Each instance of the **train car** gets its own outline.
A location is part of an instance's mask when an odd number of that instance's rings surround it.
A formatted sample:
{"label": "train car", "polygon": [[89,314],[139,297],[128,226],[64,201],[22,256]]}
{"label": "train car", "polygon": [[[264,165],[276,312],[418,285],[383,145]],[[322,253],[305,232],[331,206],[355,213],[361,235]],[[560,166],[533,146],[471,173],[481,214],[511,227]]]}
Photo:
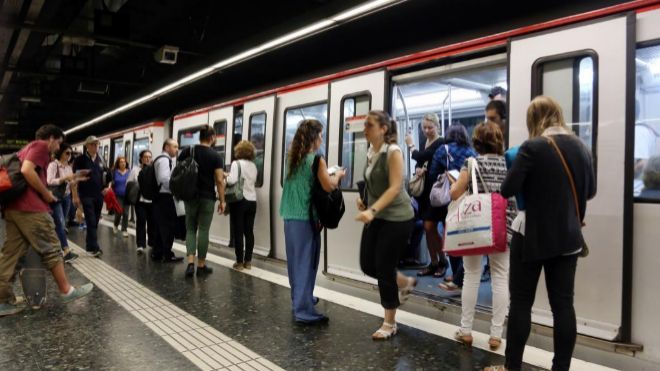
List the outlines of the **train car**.
{"label": "train car", "polygon": [[[660,238],[660,194],[650,182],[644,182],[643,169],[660,156],[660,9],[656,6],[643,8],[644,2],[632,2],[621,5],[404,56],[202,108],[174,116],[170,133],[183,147],[198,143],[198,130],[203,125],[213,125],[219,135],[215,146],[227,166],[231,163],[233,146],[241,137],[254,143],[258,152],[258,213],[255,226],[256,254],[285,261],[283,222],[278,214],[286,168],[286,153],[301,118],[316,118],[325,125],[323,152],[330,165],[339,164],[347,169],[342,185],[347,211],[338,228],[324,232],[322,265],[327,276],[374,283],[360,271],[358,254],[362,225],[355,222],[357,186],[366,165],[367,144],[360,127],[369,109],[387,109],[398,121],[400,147],[405,148],[404,134],[411,131],[419,139],[419,122],[425,113],[435,112],[442,118],[442,132],[453,123],[460,122],[470,128],[483,119],[489,91],[497,85],[507,91],[506,141],[515,146],[527,139],[526,110],[531,98],[544,93],[560,101],[571,130],[591,149],[596,166],[598,195],[589,202],[584,233],[592,254],[579,262],[575,291],[575,305],[581,342],[660,361],[660,337],[651,323],[656,323],[655,271],[660,251],[654,247]],[[544,284],[540,284],[532,315],[534,323],[552,328],[552,318]],[[215,216],[211,231],[211,240],[225,245],[229,239],[229,218]],[[111,154],[115,157],[128,143],[117,137],[112,143]],[[414,169],[415,162],[409,157],[406,162],[408,177]]]}

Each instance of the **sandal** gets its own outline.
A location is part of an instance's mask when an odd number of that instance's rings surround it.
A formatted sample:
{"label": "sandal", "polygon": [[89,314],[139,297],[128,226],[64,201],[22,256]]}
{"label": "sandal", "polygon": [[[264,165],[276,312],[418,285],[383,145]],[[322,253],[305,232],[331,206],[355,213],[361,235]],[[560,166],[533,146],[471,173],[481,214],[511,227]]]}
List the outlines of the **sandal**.
{"label": "sandal", "polygon": [[471,334],[465,335],[460,329],[456,331],[454,335],[454,339],[463,344],[467,346],[471,347],[473,342],[473,338]]}
{"label": "sandal", "polygon": [[491,336],[489,339],[488,343],[491,351],[497,351],[501,345],[502,341],[501,338],[493,337]]}
{"label": "sandal", "polygon": [[434,277],[436,278],[440,278],[445,276],[447,271],[447,267],[445,266],[443,267],[438,267],[434,273],[433,274]]}
{"label": "sandal", "polygon": [[494,366],[485,367],[484,370],[485,371],[507,371],[506,367],[502,365],[496,365]]}
{"label": "sandal", "polygon": [[398,289],[399,302],[402,303],[406,301],[408,299],[414,288],[417,284],[417,280],[413,277],[407,277],[408,282],[406,286]]}
{"label": "sandal", "polygon": [[453,276],[449,275],[447,275],[446,277],[445,275],[444,281],[447,282],[453,282]]}
{"label": "sandal", "polygon": [[422,270],[417,272],[417,276],[423,276],[434,275],[438,269],[438,266],[436,265],[432,265],[432,264]]}
{"label": "sandal", "polygon": [[[393,336],[397,334],[398,329],[396,323],[392,324],[383,321],[383,325],[376,332],[372,334],[372,340],[378,341],[383,340],[388,340],[392,338]],[[389,331],[382,328],[384,327],[389,327],[390,329]]]}

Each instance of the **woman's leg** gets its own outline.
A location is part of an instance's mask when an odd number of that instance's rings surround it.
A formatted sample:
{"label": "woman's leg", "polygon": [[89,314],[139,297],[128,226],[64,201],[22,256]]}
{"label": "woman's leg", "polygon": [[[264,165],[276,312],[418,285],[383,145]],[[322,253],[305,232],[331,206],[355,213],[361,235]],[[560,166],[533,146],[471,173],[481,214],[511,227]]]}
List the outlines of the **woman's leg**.
{"label": "woman's leg", "polygon": [[510,258],[510,275],[509,280],[510,302],[509,317],[507,329],[507,341],[505,355],[506,356],[505,367],[508,369],[516,370],[521,368],[524,349],[531,327],[531,310],[535,297],[536,289],[542,266],[542,263],[532,262],[523,262],[522,257],[522,253],[524,242],[524,236],[518,233],[514,233],[511,245]]}
{"label": "woman's leg", "polygon": [[65,230],[64,229],[64,219],[62,207],[62,202],[56,202],[51,204],[52,212],[51,214],[53,218],[57,235],[60,242],[61,247],[63,251],[68,251],[68,242]]}
{"label": "woman's leg", "polygon": [[287,264],[289,280],[291,288],[292,304],[295,319],[299,321],[317,321],[325,317],[315,310],[314,305],[313,290],[315,285],[316,271],[320,254],[320,236],[318,231],[314,231],[309,221],[290,221],[285,221],[285,240],[287,256]]}
{"label": "woman's leg", "polygon": [[[114,224],[115,230],[117,229],[120,224],[121,220],[122,213],[114,212]],[[121,197],[117,196],[117,200],[119,204],[123,208]]]}
{"label": "woman's leg", "polygon": [[553,315],[553,333],[554,347],[553,370],[569,370],[572,356],[576,340],[576,317],[573,304],[575,276],[577,264],[577,255],[563,256],[549,260],[543,264],[549,300]]}
{"label": "woman's leg", "polygon": [[127,201],[126,196],[125,194],[124,196],[120,197],[120,202],[122,206],[123,210],[122,217],[121,226],[121,230],[125,232],[127,231],[130,206]]}
{"label": "woman's leg", "polygon": [[509,291],[507,286],[509,274],[509,266],[510,252],[508,248],[504,252],[496,254],[491,254],[489,258],[491,269],[491,280],[493,300],[493,312],[491,325],[490,336],[496,338],[501,339],[503,331],[503,326],[509,303]]}
{"label": "woman's leg", "polygon": [[444,259],[438,259],[441,252],[440,248],[442,244],[442,240],[439,234],[437,229],[438,223],[432,220],[424,220],[424,229],[426,237],[427,245],[431,258],[431,265],[435,267],[436,266],[444,266]]}
{"label": "woman's leg", "polygon": [[244,230],[243,230],[245,238],[245,262],[251,262],[254,245],[254,223],[256,216],[257,205],[256,201],[246,201],[247,205],[245,214],[244,215]]}
{"label": "woman's leg", "polygon": [[230,225],[232,229],[232,234],[234,238],[233,244],[236,258],[236,262],[241,263],[245,262],[244,255],[244,241],[243,237],[245,225],[244,224],[244,216],[246,212],[246,200],[242,200],[231,204],[230,221]]}
{"label": "woman's leg", "polygon": [[462,312],[461,317],[461,332],[463,335],[467,335],[471,334],[478,294],[482,265],[482,255],[477,255],[473,256],[463,256],[463,265],[465,270],[463,286],[461,297]]}

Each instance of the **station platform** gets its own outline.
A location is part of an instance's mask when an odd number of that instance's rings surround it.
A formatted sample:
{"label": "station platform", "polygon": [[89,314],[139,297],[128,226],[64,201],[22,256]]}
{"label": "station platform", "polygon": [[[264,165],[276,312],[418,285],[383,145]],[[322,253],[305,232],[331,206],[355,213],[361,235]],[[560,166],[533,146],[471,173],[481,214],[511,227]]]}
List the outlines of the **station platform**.
{"label": "station platform", "polygon": [[[475,347],[467,348],[450,339],[457,326],[407,312],[405,303],[398,314],[399,334],[389,341],[375,342],[369,337],[382,321],[382,310],[375,290],[354,289],[341,292],[325,284],[319,285],[315,293],[320,299],[319,310],[330,317],[329,324],[321,326],[303,326],[295,323],[292,316],[287,278],[281,268],[268,261],[255,259],[253,269],[240,272],[230,268],[232,261],[213,248],[208,259],[215,272],[205,277],[184,278],[185,263],[155,263],[146,254],[136,255],[133,230],[127,239],[115,233],[106,221],[99,228],[99,241],[104,253],[101,259],[85,256],[80,246],[84,246],[84,232],[72,227],[69,237],[73,247],[82,256],[65,268],[74,285],[92,281],[96,287],[89,296],[66,305],[60,304],[54,284],[49,278],[49,302],[37,311],[27,310],[18,315],[0,318],[0,370],[80,369],[153,370],[200,369],[205,370],[291,370],[314,369],[359,370],[479,370],[488,365],[503,363],[502,349],[496,353],[485,350],[488,335],[475,333]],[[549,367],[552,353],[529,347],[525,356],[525,370],[539,370]],[[607,368],[575,359],[573,370],[598,370]],[[184,246],[178,240],[175,244],[176,255],[183,256]]]}

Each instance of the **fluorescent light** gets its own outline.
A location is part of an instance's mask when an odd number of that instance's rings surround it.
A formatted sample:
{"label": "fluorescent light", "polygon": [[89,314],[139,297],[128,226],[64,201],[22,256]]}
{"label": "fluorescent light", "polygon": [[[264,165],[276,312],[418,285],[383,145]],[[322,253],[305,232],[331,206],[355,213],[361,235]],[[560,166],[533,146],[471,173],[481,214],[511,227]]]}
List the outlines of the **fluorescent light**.
{"label": "fluorescent light", "polygon": [[3,124],[8,125],[18,125],[18,121],[12,120],[7,120],[3,122],[5,123]]}
{"label": "fluorescent light", "polygon": [[122,112],[126,111],[162,95],[177,89],[196,80],[207,76],[221,69],[247,60],[262,53],[267,52],[292,42],[300,40],[310,36],[318,32],[325,31],[341,22],[347,21],[394,4],[406,1],[407,0],[374,0],[336,15],[327,19],[322,20],[294,31],[220,61],[194,73],[162,87],[142,97],[114,109],[101,115],[65,131],[66,135],[87,127]]}
{"label": "fluorescent light", "polygon": [[28,96],[24,96],[20,98],[21,102],[28,102],[35,103],[39,103],[41,102],[41,98],[40,97]]}

